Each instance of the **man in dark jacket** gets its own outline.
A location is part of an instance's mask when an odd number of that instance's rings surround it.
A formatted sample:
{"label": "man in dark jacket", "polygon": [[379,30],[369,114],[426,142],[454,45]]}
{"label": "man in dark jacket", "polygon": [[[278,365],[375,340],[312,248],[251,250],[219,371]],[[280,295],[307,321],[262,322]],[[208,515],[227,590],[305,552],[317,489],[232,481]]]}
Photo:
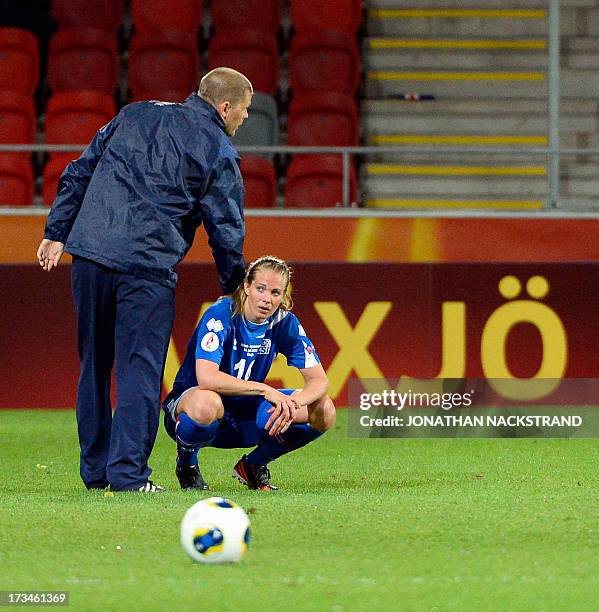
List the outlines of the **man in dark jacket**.
{"label": "man in dark jacket", "polygon": [[[234,70],[218,67],[203,78],[198,92],[179,104],[152,101],[130,104],[98,132],[80,158],[70,163],[62,175],[37,256],[43,269],[49,271],[56,266],[65,250],[73,256],[72,287],[78,322],[78,345],[81,369],[77,397],[77,420],[81,452],[80,473],[86,487],[157,493],[163,489],[148,479],[151,473],[148,463],[158,429],[162,377],[174,316],[174,289],[178,278],[174,269],[192,245],[196,230],[203,222],[225,294],[233,291],[244,276],[243,245],[244,236],[243,187],[238,155],[229,138],[245,120],[253,91],[249,79]],[[113,418],[110,399],[111,371],[116,358],[117,407]]]}

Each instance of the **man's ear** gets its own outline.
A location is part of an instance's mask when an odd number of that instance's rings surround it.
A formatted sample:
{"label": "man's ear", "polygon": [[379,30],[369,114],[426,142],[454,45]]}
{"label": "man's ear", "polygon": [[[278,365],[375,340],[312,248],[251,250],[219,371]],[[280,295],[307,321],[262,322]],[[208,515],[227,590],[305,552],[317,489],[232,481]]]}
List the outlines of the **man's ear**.
{"label": "man's ear", "polygon": [[223,101],[217,106],[220,115],[223,120],[225,119],[229,112],[231,108],[231,105],[229,101]]}

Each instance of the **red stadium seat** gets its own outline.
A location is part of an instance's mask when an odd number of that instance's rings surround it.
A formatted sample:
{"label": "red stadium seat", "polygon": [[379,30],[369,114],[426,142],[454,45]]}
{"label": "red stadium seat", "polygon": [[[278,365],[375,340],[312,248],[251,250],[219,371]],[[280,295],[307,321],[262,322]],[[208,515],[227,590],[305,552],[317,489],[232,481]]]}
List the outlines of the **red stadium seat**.
{"label": "red stadium seat", "polygon": [[45,206],[51,206],[56,195],[58,182],[64,170],[70,161],[78,157],[77,152],[71,153],[57,153],[53,155],[44,168],[43,176],[42,199]]}
{"label": "red stadium seat", "polygon": [[195,39],[191,34],[171,30],[149,34],[136,35],[132,39],[129,52],[129,84],[132,96],[137,97],[138,93],[158,90],[185,91],[188,95],[197,89],[199,78],[199,55]]}
{"label": "red stadium seat", "polygon": [[[111,120],[116,112],[114,101],[110,96],[101,92],[86,90],[59,93],[51,97],[48,103],[46,115],[46,144],[81,144],[86,145],[91,141],[97,130]],[[68,154],[73,158],[79,156],[75,151]],[[55,153],[51,158],[57,157]]]}
{"label": "red stadium seat", "polygon": [[252,83],[254,91],[275,95],[277,90],[279,78],[279,54],[275,35],[259,30],[239,29],[241,30],[229,30],[217,32],[211,39],[209,51],[209,70],[221,66],[227,66],[243,73]]}
{"label": "red stadium seat", "polygon": [[272,162],[265,158],[257,156],[248,155],[241,158],[241,171],[243,179],[245,191],[244,204],[245,208],[271,208],[276,206],[276,174]]}
{"label": "red stadium seat", "polygon": [[7,90],[19,92],[24,94],[33,95],[37,86],[39,78],[39,50],[36,36],[28,31],[15,28],[0,28],[0,90]]}
{"label": "red stadium seat", "polygon": [[169,102],[182,102],[192,93],[188,91],[164,90],[158,89],[144,92],[143,91],[138,93],[130,99],[130,102],[135,102],[151,100],[155,100]]}
{"label": "red stadium seat", "polygon": [[292,42],[288,66],[288,78],[294,94],[310,91],[331,91],[354,95],[359,84],[360,72],[360,57],[356,37],[347,33],[328,30],[324,30],[316,33],[297,34]]}
{"label": "red stadium seat", "polygon": [[332,92],[321,92],[319,93],[306,93],[293,98],[289,108],[288,121],[288,144],[292,146],[357,146],[359,138],[359,124],[356,104],[350,96]]}
{"label": "red stadium seat", "polygon": [[245,29],[250,23],[252,28],[276,34],[280,24],[281,0],[212,0],[211,4],[212,18],[216,31],[236,29]]}
{"label": "red stadium seat", "polygon": [[203,13],[203,4],[202,0],[148,0],[132,0],[131,7],[132,20],[136,33],[149,33],[167,30],[176,30],[193,34],[197,32]]}
{"label": "red stadium seat", "polygon": [[[285,194],[286,208],[309,208],[334,207],[342,204],[342,163],[341,156],[323,155],[318,156],[298,155],[292,161],[288,168]],[[350,163],[350,201],[356,202],[356,181],[355,168]]]}
{"label": "red stadium seat", "polygon": [[32,167],[29,158],[18,154],[0,154],[0,205],[5,206],[28,206],[33,204],[34,187]]}
{"label": "red stadium seat", "polygon": [[5,144],[29,144],[36,142],[36,121],[33,97],[23,94],[7,91],[0,91],[0,143]]}
{"label": "red stadium seat", "polygon": [[361,0],[291,0],[291,14],[296,33],[313,32],[328,29],[355,34],[362,20],[362,5]]}
{"label": "red stadium seat", "polygon": [[122,0],[52,0],[52,12],[61,30],[73,28],[95,28],[114,33],[120,25],[122,9]]}
{"label": "red stadium seat", "polygon": [[[33,144],[36,140],[36,121],[33,97],[21,93],[6,91],[0,91],[0,144]],[[31,152],[9,152],[0,154],[0,205],[31,205],[33,201],[33,182],[31,160]]]}
{"label": "red stadium seat", "polygon": [[116,39],[102,30],[87,28],[61,31],[55,34],[50,43],[48,73],[48,82],[54,94],[61,91],[78,89],[99,90],[111,95],[114,91],[118,82],[119,60]]}

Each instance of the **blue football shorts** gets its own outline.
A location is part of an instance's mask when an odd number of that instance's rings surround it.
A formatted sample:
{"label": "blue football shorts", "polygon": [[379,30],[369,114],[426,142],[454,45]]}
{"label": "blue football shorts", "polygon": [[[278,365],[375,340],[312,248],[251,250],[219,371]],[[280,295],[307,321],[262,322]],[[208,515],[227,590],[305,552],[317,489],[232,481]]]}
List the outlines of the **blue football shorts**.
{"label": "blue football shorts", "polygon": [[[272,405],[260,396],[221,396],[224,407],[224,413],[215,436],[206,446],[218,448],[247,448],[255,446],[259,443],[261,433],[270,415],[268,411]],[[164,426],[169,436],[176,441],[176,435],[177,408],[181,399],[190,389],[178,396],[164,403],[162,407],[164,412]],[[279,389],[279,391],[287,395],[294,393],[296,389]]]}

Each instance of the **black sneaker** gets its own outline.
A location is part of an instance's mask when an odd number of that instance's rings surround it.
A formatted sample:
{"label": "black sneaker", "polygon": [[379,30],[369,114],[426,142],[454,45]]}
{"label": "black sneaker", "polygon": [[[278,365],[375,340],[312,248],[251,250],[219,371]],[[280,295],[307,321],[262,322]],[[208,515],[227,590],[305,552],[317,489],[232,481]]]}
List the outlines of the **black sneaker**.
{"label": "black sneaker", "polygon": [[199,469],[198,465],[188,466],[181,466],[177,465],[176,470],[176,474],[182,490],[209,490],[209,486],[205,481]]}
{"label": "black sneaker", "polygon": [[149,479],[146,483],[138,488],[137,491],[141,493],[159,493],[165,491],[164,487],[160,486],[156,484]]}
{"label": "black sneaker", "polygon": [[267,491],[278,490],[278,488],[270,483],[270,471],[266,465],[254,465],[247,462],[247,456],[244,454],[234,467],[232,476],[251,489],[257,489]]}
{"label": "black sneaker", "polygon": [[98,490],[110,490],[110,486],[107,482],[106,484],[85,485],[88,490],[93,490],[91,491]]}

